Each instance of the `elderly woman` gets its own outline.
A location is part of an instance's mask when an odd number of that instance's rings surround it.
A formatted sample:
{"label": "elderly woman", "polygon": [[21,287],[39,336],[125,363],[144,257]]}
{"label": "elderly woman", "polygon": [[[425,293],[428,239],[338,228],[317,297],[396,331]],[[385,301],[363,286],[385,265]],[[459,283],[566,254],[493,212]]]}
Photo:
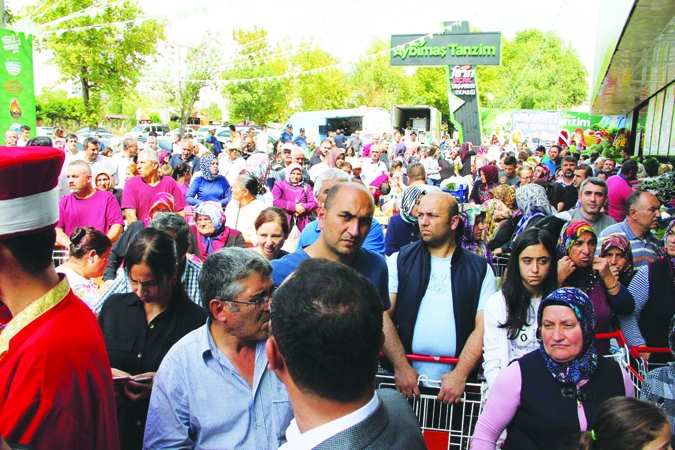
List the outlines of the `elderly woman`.
{"label": "elderly woman", "polygon": [[[664,238],[664,242],[667,256],[639,269],[629,284],[628,288],[635,301],[635,310],[632,314],[619,317],[621,326],[629,345],[636,346],[661,347],[668,347],[668,333],[670,320],[675,314],[675,220],[668,225]],[[673,361],[672,354],[660,354],[644,355],[650,362],[663,363]]]}
{"label": "elderly woman", "polygon": [[219,173],[218,159],[211,154],[207,154],[200,159],[201,176],[195,177],[192,181],[186,195],[186,200],[188,204],[197,207],[201,202],[208,201],[212,201],[219,202],[222,207],[225,207],[231,198],[230,186],[226,178]]}
{"label": "elderly woman", "polygon": [[569,436],[593,428],[597,410],[602,403],[609,398],[635,395],[635,389],[627,373],[612,359],[598,357],[595,340],[595,315],[593,305],[587,295],[578,288],[563,288],[554,291],[540,302],[537,317],[537,335],[540,339],[540,348],[518,359],[503,370],[494,383],[490,396],[478,421],[471,446],[474,450],[493,450],[502,432],[507,431],[503,449],[508,450],[550,449],[556,448]]}
{"label": "elderly woman", "polygon": [[499,373],[507,367],[511,361],[537,349],[539,345],[536,335],[536,313],[542,300],[558,287],[557,272],[557,252],[554,239],[544,230],[532,228],[522,233],[516,240],[509,262],[503,289],[488,298],[484,311],[484,372],[489,388],[493,385]]}
{"label": "elderly woman", "polygon": [[415,185],[406,187],[402,194],[401,204],[401,213],[390,217],[385,237],[386,253],[387,256],[399,251],[400,248],[406,245],[420,240],[417,213],[417,209],[421,200],[428,192],[425,186],[421,185]]}
{"label": "elderly woman", "polygon": [[267,187],[268,176],[270,171],[270,166],[269,157],[264,153],[257,152],[250,155],[246,160],[246,172],[255,178],[258,183],[258,192],[255,194],[257,198],[268,206],[273,206],[273,197],[270,191]]}
{"label": "elderly woman", "polygon": [[246,242],[240,232],[225,225],[225,215],[219,203],[212,201],[201,202],[195,209],[195,219],[197,232],[196,236],[199,251],[202,261],[206,259],[209,255],[223,247],[236,247],[247,248]]}
{"label": "elderly woman", "polygon": [[255,221],[255,224],[258,246],[254,249],[269,261],[283,257],[289,253],[282,249],[290,231],[289,225],[286,214],[283,210],[277,207],[271,207],[262,211]]}
{"label": "elderly woman", "polygon": [[185,335],[203,325],[207,317],[204,309],[189,299],[181,282],[177,277],[177,256],[173,238],[169,233],[153,228],[145,228],[137,233],[127,251],[124,266],[132,291],[132,293],[112,295],[104,304],[99,317],[99,324],[103,333],[115,384],[121,449],[141,449],[149,403],[155,373],[164,357],[171,347]]}
{"label": "elderly woman", "polygon": [[[575,220],[568,223],[562,228],[558,244],[559,255],[561,258],[558,263],[558,280],[560,285],[578,288],[584,291],[590,298],[594,308],[596,320],[596,329],[598,333],[605,333],[611,331],[611,324],[614,314],[629,314],[633,312],[635,304],[631,294],[619,281],[612,271],[606,258],[594,257],[597,245],[597,237],[591,225],[584,221]],[[609,341],[601,341],[596,345],[601,354],[609,354]]]}
{"label": "elderly woman", "polygon": [[310,216],[316,209],[318,205],[310,186],[304,182],[302,175],[302,167],[298,164],[292,162],[285,170],[285,179],[276,182],[272,189],[275,206],[286,211],[289,224],[296,225],[301,232],[310,221]]}
{"label": "elderly woman", "polygon": [[254,224],[255,220],[262,211],[268,207],[264,202],[260,200],[257,196],[261,189],[260,185],[257,179],[249,174],[241,174],[237,178],[232,186],[232,196],[233,200],[228,204],[225,210],[225,214],[227,218],[226,225],[231,228],[240,231],[248,245],[252,247],[257,244],[256,233]]}
{"label": "elderly woman", "polygon": [[492,198],[491,190],[499,185],[498,176],[498,170],[496,166],[490,165],[485,165],[479,169],[480,179],[475,182],[471,194],[470,201],[480,205]]}
{"label": "elderly woman", "polygon": [[622,285],[628,286],[633,277],[638,272],[633,267],[633,256],[630,241],[622,234],[615,233],[604,238],[599,255],[599,256],[607,259],[613,274],[618,278]]}
{"label": "elderly woman", "polygon": [[56,272],[65,275],[73,292],[89,306],[93,307],[102,294],[92,280],[102,276],[108,263],[108,257],[111,251],[112,243],[106,235],[91,227],[76,227],[70,237],[69,259],[64,263],[56,268]]}
{"label": "elderly woman", "polygon": [[484,222],[485,218],[485,213],[480,207],[468,204],[464,209],[462,214],[463,226],[463,233],[461,242],[462,248],[487,259],[488,263],[492,264],[492,252],[483,241],[485,228]]}

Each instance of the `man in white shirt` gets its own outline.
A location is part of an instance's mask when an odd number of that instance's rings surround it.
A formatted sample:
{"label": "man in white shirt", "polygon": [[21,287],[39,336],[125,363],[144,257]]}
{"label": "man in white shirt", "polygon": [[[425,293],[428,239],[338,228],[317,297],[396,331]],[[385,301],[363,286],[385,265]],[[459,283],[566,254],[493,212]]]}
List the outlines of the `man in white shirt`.
{"label": "man in white shirt", "polygon": [[369,280],[344,264],[319,258],[308,258],[300,264],[275,293],[270,322],[272,332],[266,346],[268,366],[286,386],[295,417],[286,431],[287,442],[280,449],[391,448],[426,449],[417,419],[402,395],[392,389],[374,390],[378,356],[384,337],[382,332],[383,316],[382,304],[377,291]]}
{"label": "man in white shirt", "polygon": [[379,161],[381,152],[378,145],[371,145],[369,158],[363,158],[361,178],[366,186],[368,186],[378,177],[388,172],[385,162]]}
{"label": "man in white shirt", "polygon": [[[115,175],[117,168],[110,158],[99,154],[99,141],[94,138],[90,137],[83,142],[83,148],[84,152],[83,159],[89,166],[92,174],[98,174],[101,170],[105,170],[110,175]],[[92,186],[96,188],[95,175],[92,179]]]}
{"label": "man in white shirt", "polygon": [[27,144],[31,127],[30,127],[26,125],[22,125],[20,128],[18,139],[16,143],[17,148],[18,147],[23,147]]}
{"label": "man in white shirt", "polygon": [[111,159],[113,164],[116,168],[115,179],[116,186],[123,189],[126,181],[126,169],[133,161],[139,151],[138,142],[133,138],[125,138],[122,144],[124,151],[114,154]]}

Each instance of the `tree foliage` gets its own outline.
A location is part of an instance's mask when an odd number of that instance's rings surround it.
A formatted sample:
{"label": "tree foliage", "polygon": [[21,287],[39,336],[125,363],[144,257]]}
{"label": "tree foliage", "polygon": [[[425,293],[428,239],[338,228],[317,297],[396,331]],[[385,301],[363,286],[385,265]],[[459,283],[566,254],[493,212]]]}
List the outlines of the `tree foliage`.
{"label": "tree foliage", "polygon": [[[96,16],[96,9],[92,14],[66,20],[55,26],[58,31],[76,27],[101,26],[77,31],[66,31],[46,34],[39,46],[52,51],[53,56],[51,61],[67,79],[77,81],[82,88],[82,98],[89,114],[95,114],[100,106],[101,93],[113,93],[128,92],[135,87],[141,74],[140,69],[155,52],[155,43],[164,36],[164,25],[154,20],[146,20],[138,24],[131,22],[117,26],[108,26],[107,24],[136,20],[143,12],[132,0],[115,7],[103,7]],[[43,0],[35,6],[36,15],[34,20],[41,24],[46,24],[93,6],[93,0]]]}
{"label": "tree foliage", "polygon": [[[527,29],[517,33],[512,41],[502,40],[502,66],[478,66],[478,77],[480,101],[482,106],[493,106],[505,108],[554,110],[578,105],[586,99],[588,90],[587,71],[574,48],[562,40],[556,33],[551,31],[545,32],[535,29]],[[488,100],[488,92],[494,96],[494,101]]]}
{"label": "tree foliage", "polygon": [[87,114],[82,98],[77,98],[69,97],[65,90],[50,89],[46,90],[44,94],[36,98],[37,117],[52,125],[60,125],[69,122],[79,123],[85,121]]}

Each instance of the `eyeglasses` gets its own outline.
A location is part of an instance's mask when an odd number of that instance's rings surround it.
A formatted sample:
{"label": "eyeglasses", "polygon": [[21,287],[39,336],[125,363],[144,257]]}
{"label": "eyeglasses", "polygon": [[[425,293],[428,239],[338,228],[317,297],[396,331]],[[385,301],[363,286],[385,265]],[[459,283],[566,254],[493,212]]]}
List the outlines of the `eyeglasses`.
{"label": "eyeglasses", "polygon": [[216,297],[215,299],[225,302],[247,305],[255,306],[255,309],[259,311],[263,311],[270,303],[277,289],[275,287],[272,291],[267,294],[264,294],[256,298],[254,298],[249,301],[243,301],[229,300]]}

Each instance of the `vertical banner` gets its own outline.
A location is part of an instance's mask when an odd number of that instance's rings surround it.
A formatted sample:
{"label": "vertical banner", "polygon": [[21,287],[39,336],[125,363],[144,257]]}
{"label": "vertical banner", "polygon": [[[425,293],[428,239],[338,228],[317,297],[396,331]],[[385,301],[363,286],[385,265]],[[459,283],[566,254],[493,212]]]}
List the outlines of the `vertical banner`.
{"label": "vertical banner", "polygon": [[0,95],[0,133],[13,128],[17,133],[22,124],[31,127],[30,137],[34,137],[36,133],[36,107],[34,90],[32,36],[5,29],[0,29],[0,37],[1,41],[0,54],[0,83],[2,95]]}

